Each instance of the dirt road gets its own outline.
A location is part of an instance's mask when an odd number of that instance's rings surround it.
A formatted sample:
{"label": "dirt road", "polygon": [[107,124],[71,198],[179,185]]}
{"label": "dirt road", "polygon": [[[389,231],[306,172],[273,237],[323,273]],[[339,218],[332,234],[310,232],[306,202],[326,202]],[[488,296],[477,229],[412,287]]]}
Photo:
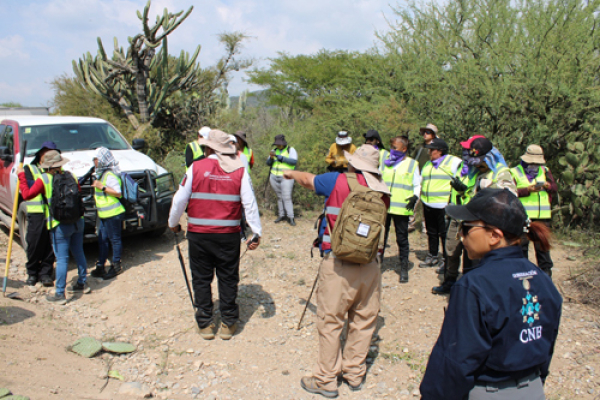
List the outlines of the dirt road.
{"label": "dirt road", "polygon": [[[126,381],[145,384],[155,397],[163,399],[317,399],[299,387],[300,378],[311,373],[317,351],[317,336],[315,324],[315,297],[311,302],[301,330],[295,329],[316,273],[320,257],[310,258],[309,246],[315,235],[310,218],[299,219],[296,227],[272,223],[271,216],[262,218],[265,232],[261,247],[242,258],[239,296],[241,327],[232,340],[203,341],[194,329],[193,312],[173,245],[173,236],[168,232],[159,238],[125,238],[123,262],[127,270],[114,281],[105,282],[90,278],[91,294],[73,297],[66,306],[54,306],[44,302],[45,288],[32,293],[25,285],[25,256],[19,245],[14,247],[8,292],[17,291],[24,301],[0,298],[0,386],[33,399],[133,399],[134,395],[118,393]],[[412,268],[409,283],[400,285],[396,264],[397,247],[393,242],[383,263],[383,298],[377,333],[371,349],[369,370],[365,389],[353,394],[344,385],[340,389],[341,397],[361,399],[418,399],[418,387],[431,349],[439,332],[447,297],[431,295],[431,287],[439,283],[433,269]],[[594,372],[600,369],[600,348],[598,314],[582,306],[565,301],[561,329],[546,389],[548,399],[600,399],[600,379]],[[67,351],[66,347],[84,335],[105,341],[114,340],[133,342],[139,348],[135,353],[122,356],[104,355],[88,359]],[[555,264],[555,281],[567,290],[569,269],[576,267],[579,254],[572,248],[559,247],[552,253]],[[425,255],[426,238],[415,231],[410,238],[412,263]],[[97,255],[96,244],[85,246],[88,267],[92,268]],[[0,235],[1,257],[6,255],[7,233],[5,229]],[[108,370],[119,372],[124,382],[111,378],[104,389]],[[67,283],[76,278],[76,266],[70,265]],[[182,250],[187,256],[187,244],[182,242]]]}

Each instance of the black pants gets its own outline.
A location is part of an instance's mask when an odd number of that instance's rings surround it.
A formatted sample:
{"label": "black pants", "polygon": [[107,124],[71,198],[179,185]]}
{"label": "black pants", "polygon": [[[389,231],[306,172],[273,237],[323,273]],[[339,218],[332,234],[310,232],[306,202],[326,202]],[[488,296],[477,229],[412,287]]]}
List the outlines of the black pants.
{"label": "black pants", "polygon": [[43,213],[33,213],[27,215],[28,227],[26,236],[27,248],[27,260],[26,267],[28,275],[37,277],[39,280],[43,277],[51,277],[55,258],[49,233]]}
{"label": "black pants", "polygon": [[446,240],[446,230],[445,209],[440,209],[432,208],[424,204],[423,203],[424,212],[424,216],[428,239],[429,254],[436,257],[438,254],[440,239],[444,258],[446,258],[445,242]]}
{"label": "black pants", "polygon": [[[534,245],[536,259],[538,267],[548,274],[550,276],[552,276],[552,272],[553,262],[550,255],[550,252],[541,250],[539,243],[535,242]],[[525,233],[522,237],[521,242],[523,253],[525,258],[528,258],[529,239]],[[535,221],[543,223],[550,228],[551,220],[541,220],[537,219],[531,221]]]}
{"label": "black pants", "polygon": [[210,325],[213,319],[213,306],[211,286],[216,271],[218,285],[221,319],[224,324],[230,326],[237,322],[239,315],[239,308],[236,302],[239,278],[240,236],[239,232],[220,234],[198,233],[188,232],[189,253],[190,267],[196,307],[196,319],[199,327],[204,328]]}
{"label": "black pants", "polygon": [[396,240],[399,250],[399,256],[400,262],[404,261],[408,261],[409,253],[408,225],[409,216],[396,215],[387,213],[385,228],[384,245],[384,253],[385,251],[385,246],[387,244],[391,222],[393,219],[396,233]]}

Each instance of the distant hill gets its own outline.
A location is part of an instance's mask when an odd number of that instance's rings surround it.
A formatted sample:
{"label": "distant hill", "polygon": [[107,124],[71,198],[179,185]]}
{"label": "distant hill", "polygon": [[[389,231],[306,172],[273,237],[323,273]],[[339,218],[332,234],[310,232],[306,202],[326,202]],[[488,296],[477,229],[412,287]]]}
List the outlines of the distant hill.
{"label": "distant hill", "polygon": [[[247,96],[247,102],[246,100],[247,107],[251,108],[258,107],[262,107],[266,106],[267,98],[266,94],[266,90],[259,90],[257,91],[249,92]],[[236,108],[238,104],[239,96],[231,96],[230,99],[231,104],[231,108]]]}

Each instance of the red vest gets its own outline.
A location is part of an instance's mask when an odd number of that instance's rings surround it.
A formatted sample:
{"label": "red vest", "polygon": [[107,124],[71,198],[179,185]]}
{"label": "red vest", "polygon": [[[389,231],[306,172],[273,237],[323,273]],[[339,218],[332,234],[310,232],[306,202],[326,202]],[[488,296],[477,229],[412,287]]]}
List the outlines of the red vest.
{"label": "red vest", "polygon": [[188,205],[188,230],[197,233],[233,233],[241,231],[240,224],[242,211],[241,196],[241,186],[244,168],[240,168],[229,174],[223,171],[216,159],[206,158],[193,163],[193,170],[192,193]]}

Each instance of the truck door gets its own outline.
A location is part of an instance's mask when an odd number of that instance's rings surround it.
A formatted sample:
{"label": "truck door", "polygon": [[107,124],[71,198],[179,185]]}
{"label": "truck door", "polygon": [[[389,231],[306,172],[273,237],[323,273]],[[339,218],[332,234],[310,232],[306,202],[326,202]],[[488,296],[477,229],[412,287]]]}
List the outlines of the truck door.
{"label": "truck door", "polygon": [[13,199],[10,179],[11,171],[14,165],[14,136],[13,127],[10,125],[0,125],[0,206],[5,210],[12,214],[12,203]]}

